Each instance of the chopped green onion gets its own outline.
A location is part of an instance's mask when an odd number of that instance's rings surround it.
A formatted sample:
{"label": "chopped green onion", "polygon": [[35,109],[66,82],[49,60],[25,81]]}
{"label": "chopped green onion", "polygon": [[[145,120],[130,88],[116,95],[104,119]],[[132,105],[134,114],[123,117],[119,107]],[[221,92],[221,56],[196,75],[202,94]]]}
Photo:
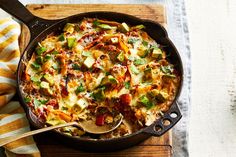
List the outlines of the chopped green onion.
{"label": "chopped green onion", "polygon": [[62,106],[62,110],[68,110],[68,107],[66,107]]}
{"label": "chopped green onion", "polygon": [[43,63],[43,57],[42,56],[38,56],[36,59],[36,63],[41,64]]}
{"label": "chopped green onion", "polygon": [[64,34],[62,34],[58,36],[58,40],[60,41],[64,41],[65,39],[65,38]]}
{"label": "chopped green onion", "polygon": [[124,85],[126,89],[130,89],[131,85],[130,87],[130,82],[125,82]]}
{"label": "chopped green onion", "polygon": [[51,53],[55,55],[58,54],[60,53],[57,51],[54,51]]}
{"label": "chopped green onion", "polygon": [[45,62],[53,58],[52,57],[52,56],[48,54],[44,57],[44,60]]}
{"label": "chopped green onion", "polygon": [[49,100],[40,100],[41,104],[46,104],[48,101]]}
{"label": "chopped green onion", "polygon": [[80,87],[79,85],[75,91],[76,95],[77,94],[81,92],[85,91],[85,90],[82,84],[80,84]]}
{"label": "chopped green onion", "polygon": [[45,47],[39,47],[37,48],[36,49],[36,53],[39,55],[43,54],[46,50],[47,52],[47,48]]}
{"label": "chopped green onion", "polygon": [[105,75],[107,76],[111,74],[110,72],[106,72]]}
{"label": "chopped green onion", "polygon": [[32,68],[36,70],[40,69],[41,65],[40,64],[39,65],[36,61],[32,63],[31,66]]}
{"label": "chopped green onion", "polygon": [[163,73],[167,74],[171,74],[172,73],[174,69],[173,70],[173,66],[169,65],[165,66],[161,66],[160,68]]}
{"label": "chopped green onion", "polygon": [[113,84],[117,84],[118,82],[112,75],[108,75],[109,82]]}
{"label": "chopped green onion", "polygon": [[97,26],[101,24],[97,19],[93,21],[93,25]]}
{"label": "chopped green onion", "polygon": [[92,97],[96,100],[101,101],[99,100],[104,100],[105,98],[104,89],[106,89],[102,87],[102,88],[99,89],[95,91],[92,95]]}
{"label": "chopped green onion", "polygon": [[72,68],[75,70],[80,70],[80,66],[78,64],[74,63],[73,65],[72,63]]}
{"label": "chopped green onion", "polygon": [[144,40],[143,39],[142,43],[146,48],[148,46],[148,42]]}
{"label": "chopped green onion", "polygon": [[25,97],[24,100],[25,103],[27,103],[31,102],[31,99],[29,97]]}

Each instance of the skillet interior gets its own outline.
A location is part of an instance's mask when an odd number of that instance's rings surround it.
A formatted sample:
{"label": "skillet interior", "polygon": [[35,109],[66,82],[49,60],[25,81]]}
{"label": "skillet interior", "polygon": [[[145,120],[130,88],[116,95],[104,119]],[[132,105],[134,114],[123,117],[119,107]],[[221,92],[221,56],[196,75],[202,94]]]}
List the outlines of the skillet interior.
{"label": "skillet interior", "polygon": [[[29,44],[21,58],[18,68],[17,75],[18,91],[21,103],[25,109],[29,120],[34,127],[39,128],[43,126],[40,122],[29,109],[25,103],[24,103],[19,84],[21,83],[21,75],[25,68],[23,62],[27,62],[31,57],[38,42],[39,42],[46,38],[47,35],[53,32],[61,31],[66,23],[70,22],[71,23],[75,23],[81,21],[84,17],[105,19],[113,21],[121,22],[125,22],[131,25],[135,25],[142,24],[146,26],[145,31],[158,43],[164,46],[164,50],[171,54],[168,58],[171,63],[174,64],[181,78],[180,84],[175,100],[172,102],[175,102],[179,95],[182,86],[183,72],[182,63],[179,55],[176,49],[172,43],[169,39],[165,30],[160,24],[146,20],[142,20],[132,16],[124,14],[112,12],[91,12],[87,13],[84,13],[73,16],[67,18],[62,20],[48,28],[43,31]],[[74,146],[78,146],[86,150],[101,151],[110,151],[125,148],[133,145],[146,139],[152,135],[143,132],[148,132],[146,128],[134,133],[127,136],[122,137],[113,139],[99,140],[93,139],[72,137],[55,131],[57,136],[59,135],[64,142],[70,143]],[[147,128],[153,130],[153,124]],[[168,129],[174,126],[173,123]],[[179,115],[179,119],[182,117]]]}

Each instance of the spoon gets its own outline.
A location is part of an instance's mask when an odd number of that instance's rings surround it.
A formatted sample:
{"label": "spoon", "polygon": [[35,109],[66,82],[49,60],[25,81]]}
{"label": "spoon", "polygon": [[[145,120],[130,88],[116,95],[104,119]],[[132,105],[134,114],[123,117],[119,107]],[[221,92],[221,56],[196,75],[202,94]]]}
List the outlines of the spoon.
{"label": "spoon", "polygon": [[81,128],[86,132],[94,134],[102,134],[110,132],[116,129],[121,123],[123,119],[123,117],[121,114],[116,121],[113,124],[109,125],[106,124],[102,126],[97,126],[93,120],[89,120],[78,122],[71,122],[63,124],[55,125],[56,126],[51,126],[39,129],[32,131],[27,132],[20,135],[14,135],[9,137],[3,138],[1,138],[0,143],[0,147],[9,143],[25,137],[31,136],[36,134],[48,131],[59,128],[70,126],[75,126]]}

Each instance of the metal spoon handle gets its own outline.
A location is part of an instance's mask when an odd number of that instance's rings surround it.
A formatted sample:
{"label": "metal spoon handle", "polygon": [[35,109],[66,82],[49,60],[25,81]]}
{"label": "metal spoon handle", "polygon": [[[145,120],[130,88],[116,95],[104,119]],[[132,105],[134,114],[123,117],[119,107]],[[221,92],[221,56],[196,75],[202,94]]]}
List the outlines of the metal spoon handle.
{"label": "metal spoon handle", "polygon": [[14,135],[9,137],[3,138],[0,139],[0,147],[9,143],[15,141],[19,139],[33,135],[44,132],[55,129],[68,126],[76,125],[78,123],[74,122],[69,122],[71,123],[62,124],[54,126],[47,127],[39,129],[32,131],[27,132],[20,135]]}

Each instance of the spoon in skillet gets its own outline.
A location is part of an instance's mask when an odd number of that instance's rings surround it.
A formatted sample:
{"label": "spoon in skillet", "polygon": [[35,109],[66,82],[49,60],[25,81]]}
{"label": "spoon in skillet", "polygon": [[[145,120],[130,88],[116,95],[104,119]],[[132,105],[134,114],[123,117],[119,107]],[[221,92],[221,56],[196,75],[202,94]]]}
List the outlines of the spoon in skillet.
{"label": "spoon in skillet", "polygon": [[3,138],[1,139],[0,143],[0,147],[9,143],[25,137],[31,136],[36,134],[48,131],[55,129],[69,126],[73,126],[77,127],[82,128],[85,132],[95,134],[102,134],[110,132],[116,129],[121,123],[123,119],[123,117],[121,114],[114,123],[110,125],[106,124],[105,124],[101,126],[97,126],[93,120],[89,120],[78,122],[71,122],[63,124],[55,125],[56,126],[51,126],[35,130],[24,133],[20,135],[14,135],[9,137]]}

